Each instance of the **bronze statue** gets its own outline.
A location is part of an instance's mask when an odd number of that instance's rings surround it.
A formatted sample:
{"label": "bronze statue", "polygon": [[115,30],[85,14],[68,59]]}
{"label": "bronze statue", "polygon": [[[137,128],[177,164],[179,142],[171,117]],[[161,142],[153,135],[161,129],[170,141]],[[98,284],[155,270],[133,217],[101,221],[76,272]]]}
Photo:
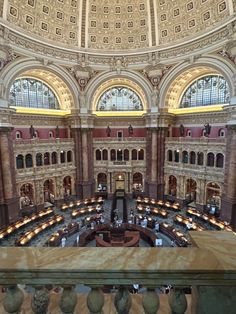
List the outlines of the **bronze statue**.
{"label": "bronze statue", "polygon": [[106,132],[108,137],[110,137],[111,134],[111,130],[109,126],[107,126]]}
{"label": "bronze statue", "polygon": [[33,139],[35,136],[35,130],[33,126],[34,125],[31,125],[29,131],[31,139]]}
{"label": "bronze statue", "polygon": [[208,137],[210,135],[211,129],[211,125],[208,123],[204,125],[205,135],[206,136]]}
{"label": "bronze statue", "polygon": [[59,132],[59,128],[57,124],[56,129],[56,138],[59,138],[60,137]]}
{"label": "bronze statue", "polygon": [[182,123],[179,128],[180,136],[183,137],[185,133],[185,129]]}
{"label": "bronze statue", "polygon": [[130,136],[131,135],[133,134],[133,128],[131,124],[130,124],[128,128],[128,132]]}

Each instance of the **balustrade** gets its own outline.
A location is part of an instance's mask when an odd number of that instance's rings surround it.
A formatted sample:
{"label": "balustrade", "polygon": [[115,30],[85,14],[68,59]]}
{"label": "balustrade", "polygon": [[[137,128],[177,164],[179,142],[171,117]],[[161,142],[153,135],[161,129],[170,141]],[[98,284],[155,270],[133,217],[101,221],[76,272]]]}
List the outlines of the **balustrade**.
{"label": "balustrade", "polygon": [[[100,248],[83,248],[79,247],[67,248],[29,248],[1,247],[0,272],[0,284],[4,289],[4,299],[0,293],[0,312],[15,314],[23,312],[27,314],[32,312],[36,314],[53,313],[73,314],[82,313],[100,314],[105,313],[129,313],[164,314],[170,313],[175,314],[191,313],[196,314],[220,314],[224,313],[233,314],[235,310],[236,276],[236,259],[235,236],[232,232],[220,231],[189,232],[195,247],[185,248],[108,248],[104,250]],[[85,284],[91,288],[90,292],[77,295],[75,287],[78,284]],[[168,298],[169,306],[165,295],[159,293],[160,289],[155,289],[169,284],[173,285]],[[134,283],[143,289],[133,296],[130,291]],[[103,294],[102,287],[106,290],[113,285],[112,294]],[[186,298],[183,288],[187,288],[193,293]],[[26,291],[32,291],[28,286],[33,287],[34,292],[28,295]],[[27,289],[23,290],[21,284],[27,285]],[[115,285],[117,293],[113,294]],[[58,289],[61,285],[62,289]]]}

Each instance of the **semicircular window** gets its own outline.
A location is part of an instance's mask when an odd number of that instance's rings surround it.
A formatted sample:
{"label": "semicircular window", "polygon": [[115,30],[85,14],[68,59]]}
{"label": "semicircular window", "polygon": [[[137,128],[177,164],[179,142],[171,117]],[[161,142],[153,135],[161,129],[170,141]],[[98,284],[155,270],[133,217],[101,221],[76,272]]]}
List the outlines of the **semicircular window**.
{"label": "semicircular window", "polygon": [[38,80],[31,78],[20,78],[15,80],[10,89],[10,105],[15,106],[35,108],[52,109],[60,109],[58,100],[53,91],[44,83]]}
{"label": "semicircular window", "polygon": [[129,88],[121,86],[117,86],[109,89],[104,92],[100,97],[97,104],[97,110],[100,111],[142,111],[143,107],[142,102],[138,94]]}
{"label": "semicircular window", "polygon": [[222,76],[218,75],[209,75],[200,78],[193,82],[185,91],[181,100],[180,107],[181,108],[204,106],[222,104],[229,103],[230,99],[230,95],[228,83],[226,81]]}

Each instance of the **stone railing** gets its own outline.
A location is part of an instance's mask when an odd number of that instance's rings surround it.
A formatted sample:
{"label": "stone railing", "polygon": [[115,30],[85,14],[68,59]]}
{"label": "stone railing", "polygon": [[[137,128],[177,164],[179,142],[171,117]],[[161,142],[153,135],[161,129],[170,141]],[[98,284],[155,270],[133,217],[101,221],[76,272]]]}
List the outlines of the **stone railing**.
{"label": "stone railing", "polygon": [[146,138],[144,137],[124,137],[120,138],[116,137],[102,137],[100,138],[94,138],[93,142],[94,144],[104,142],[114,143],[127,142],[131,143],[134,142],[146,142]]}
{"label": "stone railing", "polygon": [[[0,285],[7,289],[1,305],[6,313],[19,313],[27,296],[17,284],[25,284],[34,288],[31,299],[31,311],[28,304],[28,313],[44,314],[49,313],[116,313],[106,308],[107,296],[103,294],[101,288],[107,285],[117,286],[116,293],[114,297],[114,307],[117,313],[139,313],[154,314],[159,310],[159,314],[168,313],[163,310],[163,297],[156,292],[155,288],[170,284],[174,287],[169,296],[169,307],[173,313],[219,314],[226,313],[231,314],[235,313],[236,275],[236,260],[235,235],[231,232],[216,232],[204,231],[202,232],[190,232],[192,241],[197,247],[185,248],[83,248],[78,247],[68,248],[1,248],[0,271]],[[84,284],[92,288],[87,295],[87,310],[80,296],[75,293],[74,288],[76,284]],[[135,283],[146,288],[144,292],[138,296],[139,300],[130,294],[128,288]],[[58,293],[57,298],[48,291],[48,285],[63,287],[62,292]],[[191,311],[183,289],[191,286]],[[134,305],[139,306],[135,312],[130,310]]]}
{"label": "stone railing", "polygon": [[177,143],[181,143],[188,144],[186,143],[192,144],[196,143],[197,144],[202,144],[202,145],[210,143],[215,144],[222,144],[226,143],[226,138],[214,138],[202,137],[198,138],[190,137],[167,137],[166,139],[166,143],[168,144]]}
{"label": "stone railing", "polygon": [[14,140],[14,145],[32,145],[49,144],[65,144],[69,143],[73,144],[74,142],[73,138],[57,138],[43,139],[35,138],[33,139],[20,139]]}

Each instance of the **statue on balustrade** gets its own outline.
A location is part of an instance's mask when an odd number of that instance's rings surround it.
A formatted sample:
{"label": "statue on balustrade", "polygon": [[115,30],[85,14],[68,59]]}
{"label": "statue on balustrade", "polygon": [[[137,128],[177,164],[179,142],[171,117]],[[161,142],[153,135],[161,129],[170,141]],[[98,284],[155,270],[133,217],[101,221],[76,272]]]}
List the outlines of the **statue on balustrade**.
{"label": "statue on balustrade", "polygon": [[179,127],[179,132],[181,137],[183,137],[185,133],[185,129],[182,123]]}
{"label": "statue on balustrade", "polygon": [[130,124],[128,128],[128,131],[129,135],[133,135],[133,128],[131,124]]}
{"label": "statue on balustrade", "polygon": [[206,136],[208,137],[210,135],[211,129],[211,125],[208,123],[204,125],[205,135]]}
{"label": "statue on balustrade", "polygon": [[59,132],[59,126],[57,124],[56,129],[56,138],[59,138],[60,137]]}
{"label": "statue on balustrade", "polygon": [[35,136],[35,130],[32,124],[29,129],[30,137],[32,140]]}
{"label": "statue on balustrade", "polygon": [[106,133],[109,138],[111,135],[111,130],[109,126],[107,126]]}

